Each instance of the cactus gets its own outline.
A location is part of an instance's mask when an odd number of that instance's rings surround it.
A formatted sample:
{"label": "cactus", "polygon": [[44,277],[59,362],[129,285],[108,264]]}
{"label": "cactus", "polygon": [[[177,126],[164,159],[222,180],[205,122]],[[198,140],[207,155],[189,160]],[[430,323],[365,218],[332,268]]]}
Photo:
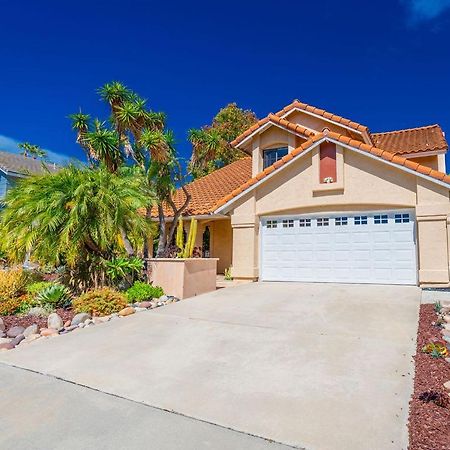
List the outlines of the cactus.
{"label": "cactus", "polygon": [[197,233],[197,220],[193,218],[192,217],[190,226],[189,233],[186,244],[185,243],[183,254],[183,258],[188,258],[192,257],[194,247]]}

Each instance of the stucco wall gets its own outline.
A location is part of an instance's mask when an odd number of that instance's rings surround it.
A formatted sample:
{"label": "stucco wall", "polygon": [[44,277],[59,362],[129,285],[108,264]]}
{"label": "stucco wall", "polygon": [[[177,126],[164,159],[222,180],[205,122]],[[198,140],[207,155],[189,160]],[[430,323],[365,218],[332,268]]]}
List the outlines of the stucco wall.
{"label": "stucco wall", "polygon": [[232,265],[232,229],[230,220],[217,220],[212,223],[212,243],[211,256],[218,259],[217,272],[223,274],[225,270]]}
{"label": "stucco wall", "polygon": [[275,173],[270,179],[238,201],[230,213],[233,230],[233,275],[238,278],[258,277],[258,259],[259,221],[261,216],[270,215],[304,213],[322,211],[347,211],[407,208],[416,208],[418,226],[417,239],[419,254],[419,280],[422,285],[449,285],[449,253],[447,238],[450,233],[447,229],[447,218],[450,213],[449,192],[448,188],[443,187],[363,154],[347,149],[343,149],[344,162],[343,166],[342,189],[320,191],[316,190],[318,172],[311,152],[295,160],[290,165]]}

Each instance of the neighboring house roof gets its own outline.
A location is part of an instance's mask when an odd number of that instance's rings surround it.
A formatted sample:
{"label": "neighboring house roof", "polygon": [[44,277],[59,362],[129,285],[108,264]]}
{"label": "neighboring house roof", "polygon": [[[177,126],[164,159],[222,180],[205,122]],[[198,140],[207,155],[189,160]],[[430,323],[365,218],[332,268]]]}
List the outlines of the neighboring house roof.
{"label": "neighboring house roof", "polygon": [[375,133],[371,133],[374,144],[378,147],[393,152],[401,154],[408,154],[412,153],[443,150],[444,151],[448,149],[448,145],[445,139],[444,133],[439,125],[435,125],[385,132]]}
{"label": "neighboring house roof", "polygon": [[45,173],[46,167],[50,172],[56,171],[60,168],[52,163],[45,162],[41,160],[12,153],[3,151],[0,151],[0,169],[7,173],[11,172],[22,175]]}
{"label": "neighboring house roof", "polygon": [[345,136],[339,134],[334,132],[329,132],[318,134],[292,151],[276,162],[262,171],[222,198],[211,212],[213,212],[222,207],[239,195],[251,188],[251,187],[271,174],[299,155],[314,146],[315,143],[324,140],[333,140],[349,146],[399,166],[413,171],[423,176],[426,176],[436,180],[450,185],[450,176],[426,166],[419,164],[399,155],[393,153]]}
{"label": "neighboring house roof", "polygon": [[[186,189],[190,193],[192,197],[187,208],[182,215],[199,215],[210,214],[219,200],[244,183],[251,177],[252,170],[251,167],[251,157],[245,157],[192,182],[186,185]],[[174,195],[173,199],[176,206],[179,207],[184,203],[186,197],[181,189],[178,189]],[[173,216],[173,210],[169,207],[165,206],[164,211],[167,217]],[[152,210],[152,216],[157,216],[157,212]]]}

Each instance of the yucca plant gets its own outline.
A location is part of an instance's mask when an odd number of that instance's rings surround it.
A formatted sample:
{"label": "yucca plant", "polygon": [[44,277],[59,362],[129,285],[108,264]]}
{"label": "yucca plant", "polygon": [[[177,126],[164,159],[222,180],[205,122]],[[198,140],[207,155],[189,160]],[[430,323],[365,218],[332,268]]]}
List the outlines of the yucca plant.
{"label": "yucca plant", "polygon": [[176,244],[179,249],[178,257],[184,258],[188,258],[192,257],[193,251],[195,244],[197,233],[197,220],[192,217],[189,232],[186,243],[184,243],[184,231],[183,222],[180,218],[178,225],[176,235]]}

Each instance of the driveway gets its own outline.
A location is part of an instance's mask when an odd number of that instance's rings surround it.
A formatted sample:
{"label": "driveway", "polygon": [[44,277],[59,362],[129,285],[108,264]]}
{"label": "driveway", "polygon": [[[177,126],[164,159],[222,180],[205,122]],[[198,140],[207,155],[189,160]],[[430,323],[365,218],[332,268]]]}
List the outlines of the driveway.
{"label": "driveway", "polygon": [[[420,291],[417,287],[288,283],[255,283],[225,289],[66,335],[39,341],[9,352],[0,353],[0,362],[62,379],[165,411],[171,411],[227,429],[276,441],[282,444],[316,450],[407,449],[408,402],[412,390],[413,368]],[[27,418],[21,422],[21,432],[26,434]],[[217,445],[210,448],[229,448]]]}

